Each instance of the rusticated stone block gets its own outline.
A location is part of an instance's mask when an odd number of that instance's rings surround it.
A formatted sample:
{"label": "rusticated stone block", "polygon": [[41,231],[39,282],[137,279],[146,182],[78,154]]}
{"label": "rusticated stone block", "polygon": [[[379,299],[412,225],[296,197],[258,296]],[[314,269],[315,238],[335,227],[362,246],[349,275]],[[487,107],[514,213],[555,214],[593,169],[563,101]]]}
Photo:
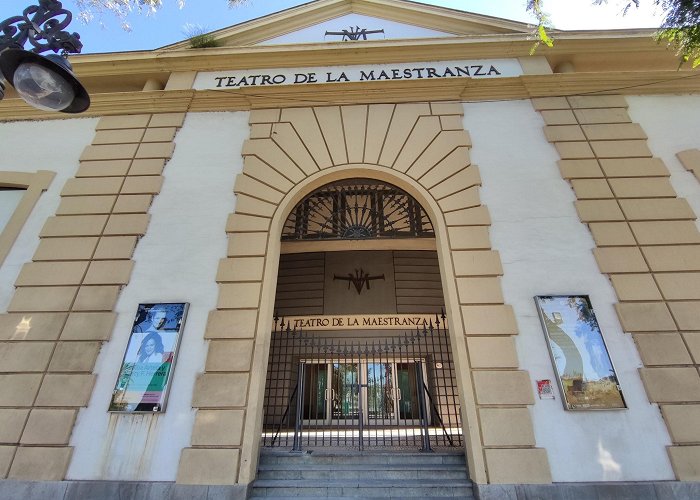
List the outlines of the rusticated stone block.
{"label": "rusticated stone block", "polygon": [[697,423],[700,422],[700,405],[661,405],[660,407],[673,441],[675,444],[696,443],[700,443],[700,425]]}
{"label": "rusticated stone block", "polygon": [[21,439],[21,444],[36,445],[67,445],[70,437],[77,414],[77,410],[49,409],[33,409],[31,412]]}
{"label": "rusticated stone block", "polygon": [[645,366],[678,365],[687,365],[692,364],[692,360],[680,334],[676,333],[658,333],[646,334],[635,335],[634,339],[643,362]]}
{"label": "rusticated stone block", "polygon": [[209,339],[238,338],[253,338],[255,335],[255,331],[257,316],[257,310],[248,309],[248,310],[220,310],[210,312],[205,333],[205,338]]}
{"label": "rusticated stone block", "polygon": [[25,407],[32,406],[35,397],[38,392],[42,376],[41,374],[5,374],[0,376],[0,407]]}
{"label": "rusticated stone block", "polygon": [[480,419],[482,426],[483,442],[485,447],[494,446],[535,446],[535,439],[532,422],[528,408],[481,408],[479,411]]}
{"label": "rusticated stone block", "polygon": [[0,372],[12,373],[13,372],[41,372],[46,370],[53,348],[54,342],[0,342]]}
{"label": "rusticated stone block", "polygon": [[700,402],[700,376],[695,368],[667,367],[662,368],[644,368],[640,369],[640,374],[650,400],[653,402],[666,403],[677,403]]}
{"label": "rusticated stone block", "polygon": [[239,446],[241,443],[244,418],[244,410],[199,410],[196,416],[191,443],[195,446]]}
{"label": "rusticated stone block", "polygon": [[8,476],[9,479],[20,480],[45,481],[59,481],[65,478],[73,448],[69,447],[19,447],[17,451]]}
{"label": "rusticated stone block", "polygon": [[551,483],[551,475],[546,450],[541,448],[519,449],[486,449],[485,454],[490,483],[501,484],[514,484]]}
{"label": "rusticated stone block", "polygon": [[464,305],[461,307],[464,320],[465,332],[466,335],[514,335],[518,333],[518,330],[513,311],[511,305],[486,305],[482,306]]}
{"label": "rusticated stone block", "polygon": [[477,404],[482,405],[523,405],[534,404],[534,398],[529,375],[526,371],[485,370],[473,371],[473,378],[476,391]]}
{"label": "rusticated stone block", "polygon": [[676,327],[666,305],[661,302],[646,302],[644,303],[629,303],[615,304],[616,309],[624,330],[628,332],[652,332],[675,331]]}
{"label": "rusticated stone block", "polygon": [[181,453],[177,479],[177,484],[202,484],[206,485],[235,484],[237,480],[240,450],[236,449],[206,449],[184,448]]}
{"label": "rusticated stone block", "polygon": [[94,368],[95,362],[101,348],[102,342],[59,342],[56,347],[49,366],[50,372],[91,372]]}
{"label": "rusticated stone block", "polygon": [[682,481],[700,481],[700,446],[671,446],[668,450],[672,465],[677,478]]}
{"label": "rusticated stone block", "polygon": [[53,340],[57,339],[65,322],[67,317],[67,313],[33,313],[27,314],[19,313],[17,314],[4,314],[0,315],[0,340]]}
{"label": "rusticated stone block", "polygon": [[[19,443],[23,428],[29,413],[29,409],[0,408],[0,444],[14,444]],[[2,475],[0,472],[0,478]]]}
{"label": "rusticated stone block", "polygon": [[192,406],[198,408],[227,408],[244,406],[247,399],[248,381],[248,373],[204,373],[197,378],[193,395]]}
{"label": "rusticated stone block", "polygon": [[95,380],[95,375],[89,374],[50,374],[46,375],[42,383],[36,402],[36,406],[57,407],[82,407],[87,406],[91,395]]}
{"label": "rusticated stone block", "polygon": [[254,344],[252,340],[214,340],[209,343],[209,349],[205,368],[207,372],[237,372],[250,370],[252,362]]}

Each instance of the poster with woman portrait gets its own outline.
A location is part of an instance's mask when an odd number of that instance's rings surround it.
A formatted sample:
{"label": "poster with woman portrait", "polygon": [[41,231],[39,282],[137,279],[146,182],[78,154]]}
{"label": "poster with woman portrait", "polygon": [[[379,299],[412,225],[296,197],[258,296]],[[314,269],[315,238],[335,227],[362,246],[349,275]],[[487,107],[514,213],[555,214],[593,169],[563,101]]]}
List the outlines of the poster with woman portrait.
{"label": "poster with woman portrait", "polygon": [[165,408],[171,376],[177,353],[181,333],[186,318],[188,303],[145,303],[138,306],[126,351],[108,411],[121,412],[162,412]]}
{"label": "poster with woman portrait", "polygon": [[616,373],[588,296],[580,295],[565,296],[536,296],[535,300],[557,376],[565,408],[569,410],[622,409],[626,408],[625,400],[618,381]]}

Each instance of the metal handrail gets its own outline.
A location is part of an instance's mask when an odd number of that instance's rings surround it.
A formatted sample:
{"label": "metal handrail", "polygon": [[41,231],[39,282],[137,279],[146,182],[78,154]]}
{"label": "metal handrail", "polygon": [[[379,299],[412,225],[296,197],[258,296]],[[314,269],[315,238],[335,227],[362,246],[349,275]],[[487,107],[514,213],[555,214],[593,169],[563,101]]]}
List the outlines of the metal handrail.
{"label": "metal handrail", "polygon": [[278,437],[281,431],[282,426],[289,412],[291,405],[291,403],[295,396],[297,392],[298,386],[298,381],[295,386],[284,413],[281,419],[275,434],[272,439],[270,446],[274,446],[274,444]]}

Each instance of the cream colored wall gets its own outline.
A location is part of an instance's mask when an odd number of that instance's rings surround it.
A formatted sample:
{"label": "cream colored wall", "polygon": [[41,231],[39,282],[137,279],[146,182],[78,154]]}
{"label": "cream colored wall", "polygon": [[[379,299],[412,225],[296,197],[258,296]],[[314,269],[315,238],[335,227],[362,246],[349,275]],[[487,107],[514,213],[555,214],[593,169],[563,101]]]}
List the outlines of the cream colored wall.
{"label": "cream colored wall", "polygon": [[[91,141],[97,119],[88,118],[57,121],[48,126],[60,127],[68,134],[69,140],[61,134],[46,134],[47,122],[20,122],[0,123],[0,134],[3,152],[0,156],[0,172],[14,172],[33,173],[39,170],[47,170],[56,173],[56,177],[48,184],[48,189],[39,196],[36,205],[31,211],[16,240],[12,242],[6,261],[0,263],[0,311],[5,311],[14,291],[14,283],[22,265],[30,260],[39,242],[38,234],[47,217],[52,216],[59,203],[59,194],[64,182],[75,173],[80,155],[85,146]],[[41,146],[37,148],[37,138],[41,138]]]}
{"label": "cream colored wall", "polygon": [[[664,162],[649,149],[646,131],[632,120],[627,110],[627,100],[621,96],[582,96],[578,97],[537,99],[533,101],[546,123],[545,133],[563,159],[559,163],[563,177],[570,181],[577,198],[576,207],[580,219],[588,225],[597,246],[594,253],[599,269],[610,278],[619,302],[615,307],[623,329],[632,335],[644,365],[640,372],[650,403],[659,404],[672,440],[668,452],[677,480],[700,480],[700,437],[696,423],[700,401],[700,370],[697,343],[700,333],[700,301],[698,275],[700,256],[700,238],[695,213],[685,198],[679,198],[669,179],[671,174]],[[661,145],[666,134],[656,130]]]}
{"label": "cream colored wall", "polygon": [[[162,181],[161,173],[174,148],[173,138],[185,114],[166,114],[157,115],[132,115],[80,121],[93,128],[92,144],[72,144],[73,153],[59,158],[68,163],[56,190],[50,218],[44,214],[37,247],[36,234],[23,250],[32,249],[31,261],[23,264],[15,282],[16,290],[7,307],[8,313],[0,315],[0,443],[0,477],[14,479],[57,480],[64,479],[73,451],[69,442],[80,408],[87,406],[95,383],[94,364],[103,342],[110,338],[115,318],[114,308],[121,286],[128,283],[133,265],[131,257],[139,236],[145,234],[149,219],[148,211],[153,195],[159,192]],[[25,148],[22,152],[32,150],[34,138],[18,138]],[[55,134],[56,142],[64,138],[63,134]],[[70,131],[70,121],[62,131]]]}
{"label": "cream colored wall", "polygon": [[538,445],[548,450],[554,482],[585,481],[665,480],[674,478],[665,447],[670,440],[658,409],[649,404],[638,373],[641,363],[631,336],[623,332],[615,312],[615,292],[608,279],[599,271],[591,249],[596,245],[586,226],[581,223],[574,207],[575,196],[569,184],[562,178],[556,163],[558,156],[554,147],[545,140],[542,130],[545,122],[529,101],[465,104],[465,127],[471,130],[474,143],[471,156],[482,166],[482,197],[492,216],[491,236],[494,246],[501,254],[504,269],[503,288],[506,301],[514,306],[520,332],[517,338],[519,366],[529,371],[534,379],[548,379],[556,384],[556,377],[533,299],[535,295],[566,294],[589,294],[629,409],[622,411],[564,411],[559,391],[555,389],[555,400],[537,399],[531,411]]}
{"label": "cream colored wall", "polygon": [[[71,438],[74,451],[67,477],[71,479],[174,481],[181,449],[189,444],[194,420],[191,404],[192,387],[197,373],[203,371],[207,347],[203,337],[208,311],[215,307],[217,291],[215,280],[218,262],[226,253],[226,235],[224,231],[227,216],[234,208],[233,183],[242,166],[240,147],[249,134],[248,113],[189,113],[176,137],[177,147],[164,172],[162,189],[149,210],[150,220],[148,231],[140,241],[133,255],[134,266],[129,283],[123,289],[114,309],[117,314],[112,339],[105,344],[95,366],[97,381],[88,407],[82,410]],[[190,306],[181,339],[179,355],[175,365],[167,406],[163,414],[132,415],[110,414],[106,412],[119,371],[138,304],[150,302],[189,302]]]}
{"label": "cream colored wall", "polygon": [[498,253],[492,251],[488,233],[489,216],[479,199],[480,174],[469,158],[470,140],[461,123],[462,106],[456,103],[420,103],[404,105],[381,105],[259,110],[251,112],[251,139],[243,146],[244,171],[236,180],[237,205],[227,227],[229,234],[228,259],[222,261],[217,279],[220,284],[218,308],[210,314],[206,337],[211,340],[205,371],[197,380],[192,405],[198,409],[191,447],[182,452],[177,482],[196,484],[248,483],[254,478],[257,464],[263,395],[279,255],[281,227],[289,211],[306,194],[318,186],[343,178],[372,177],[395,184],[416,198],[429,213],[434,225],[457,367],[471,477],[481,483],[549,482],[550,476],[545,450],[535,448],[527,405],[534,402],[528,373],[514,367],[515,352],[512,336],[518,333],[511,307],[503,304],[498,277],[502,272]]}

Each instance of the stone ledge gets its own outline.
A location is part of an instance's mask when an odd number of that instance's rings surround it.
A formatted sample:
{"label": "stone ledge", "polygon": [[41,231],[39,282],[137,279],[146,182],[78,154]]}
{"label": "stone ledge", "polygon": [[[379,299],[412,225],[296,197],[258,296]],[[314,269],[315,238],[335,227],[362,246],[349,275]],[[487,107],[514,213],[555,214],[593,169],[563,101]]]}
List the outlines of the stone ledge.
{"label": "stone ledge", "polygon": [[594,499],[611,499],[662,500],[700,498],[700,482],[657,481],[653,482],[562,483],[528,485],[528,484],[473,484],[474,492],[477,500],[545,500]]}
{"label": "stone ledge", "polygon": [[90,481],[26,481],[0,480],[0,498],[31,500],[42,500],[51,499],[74,500],[96,499],[107,500],[190,500],[245,500],[247,493],[247,485],[228,485],[224,486],[212,485],[181,485],[170,482]]}

